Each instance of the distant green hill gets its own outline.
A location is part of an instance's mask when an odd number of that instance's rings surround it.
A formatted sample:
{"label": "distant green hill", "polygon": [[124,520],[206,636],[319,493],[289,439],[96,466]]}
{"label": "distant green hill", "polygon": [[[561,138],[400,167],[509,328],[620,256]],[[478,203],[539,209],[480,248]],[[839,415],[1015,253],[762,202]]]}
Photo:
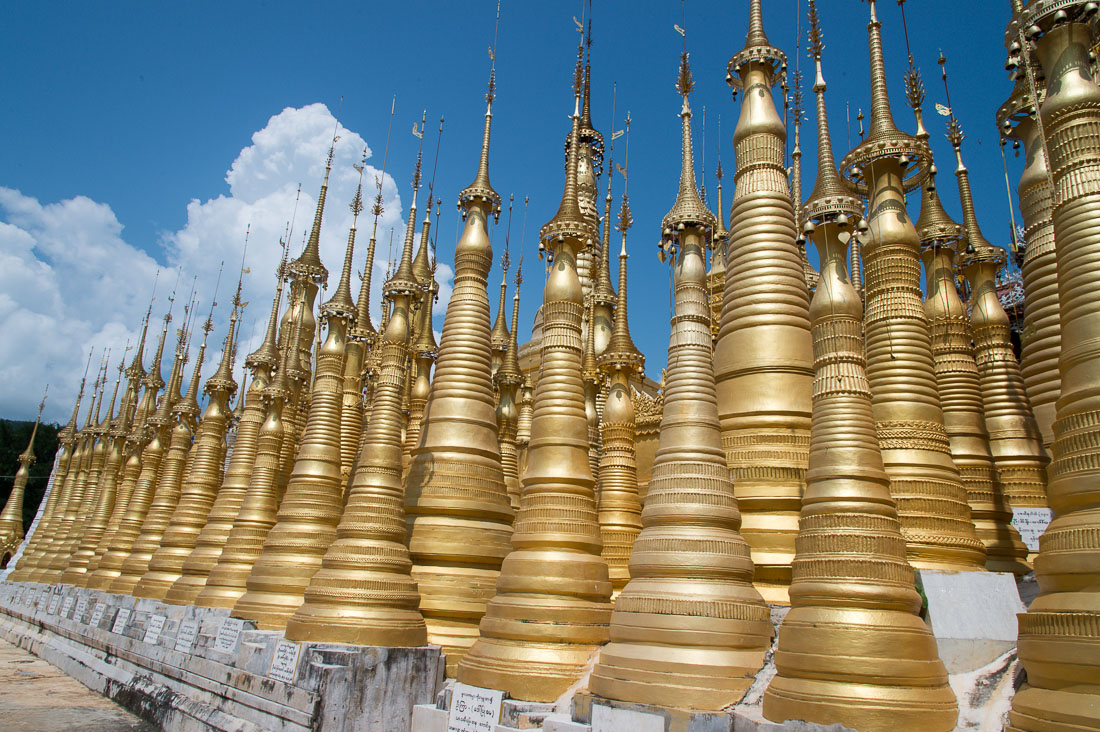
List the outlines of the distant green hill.
{"label": "distant green hill", "polygon": [[[32,466],[25,493],[23,509],[24,530],[29,528],[47,485],[49,475],[58,446],[58,433],[60,425],[43,423],[39,427],[35,441],[34,450],[37,460]],[[19,466],[17,458],[25,450],[33,428],[33,422],[0,419],[0,509],[5,505],[13,485],[15,474]]]}

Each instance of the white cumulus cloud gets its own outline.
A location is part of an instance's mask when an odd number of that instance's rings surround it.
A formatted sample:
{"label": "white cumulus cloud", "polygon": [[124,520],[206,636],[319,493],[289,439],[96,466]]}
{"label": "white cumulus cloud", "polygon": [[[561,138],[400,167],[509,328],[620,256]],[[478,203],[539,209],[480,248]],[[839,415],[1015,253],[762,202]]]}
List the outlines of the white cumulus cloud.
{"label": "white cumulus cloud", "polygon": [[[218,365],[246,229],[250,228],[243,298],[250,303],[242,319],[238,365],[253,338],[258,345],[269,313],[279,246],[292,216],[291,257],[297,256],[310,229],[336,120],[323,104],[314,104],[299,108],[288,108],[270,118],[232,163],[225,177],[230,192],[208,200],[186,202],[187,222],[181,230],[164,233],[150,254],[124,240],[123,227],[108,204],[82,196],[45,204],[12,188],[0,187],[0,343],[0,413],[11,418],[33,418],[44,383],[51,384],[45,419],[64,422],[69,416],[89,349],[94,347],[93,373],[103,347],[112,348],[111,364],[116,364],[127,340],[135,343],[158,267],[161,271],[146,356],[146,367],[152,357],[158,327],[178,268],[182,273],[176,299],[174,328],[182,322],[182,307],[197,276],[195,321],[201,323],[208,311],[220,262],[225,262],[203,373],[207,377]],[[353,165],[371,150],[360,134],[339,126],[320,242],[321,257],[329,271],[328,289],[317,298],[322,303],[337,285],[352,217],[349,206],[360,178]],[[395,229],[395,246],[404,233],[400,196],[393,178],[387,174],[383,183],[384,206],[372,280],[372,313],[377,320],[390,227]],[[369,210],[378,170],[367,163],[362,181],[368,210],[359,216],[352,290],[357,296],[372,222]],[[450,296],[452,270],[441,262],[437,274],[442,289],[436,311],[442,313]],[[202,332],[196,332],[191,348],[194,355]],[[165,376],[170,365],[171,345],[166,349]]]}

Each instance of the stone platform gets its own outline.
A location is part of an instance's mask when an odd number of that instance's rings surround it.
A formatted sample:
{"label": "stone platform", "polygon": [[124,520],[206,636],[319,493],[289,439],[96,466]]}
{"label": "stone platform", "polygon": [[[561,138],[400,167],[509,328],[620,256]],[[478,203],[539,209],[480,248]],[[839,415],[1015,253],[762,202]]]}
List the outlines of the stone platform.
{"label": "stone platform", "polygon": [[[775,724],[762,716],[763,694],[775,674],[774,653],[777,636],[773,636],[773,646],[766,654],[765,663],[740,703],[724,710],[709,712],[686,709],[672,709],[604,699],[588,693],[586,677],[555,702],[539,703],[503,699],[499,720],[490,732],[516,732],[541,729],[545,732],[851,732],[841,724],[823,725],[796,720]],[[1011,643],[1000,646],[1003,622],[992,630],[986,628],[968,638],[966,622],[948,623],[947,604],[942,596],[930,600],[929,614],[938,617],[947,647],[959,652],[969,642],[981,658],[976,662],[965,662],[956,657],[955,669],[949,668],[949,681],[959,703],[959,717],[955,732],[1002,732],[1015,688],[1019,681],[1013,629]],[[1022,607],[1011,577],[987,578],[985,573],[970,573],[973,577],[932,576],[926,572],[925,583],[971,599],[979,589],[991,594],[983,601],[996,609]],[[411,732],[447,732],[451,695],[449,680],[433,704],[418,705],[413,712]],[[770,605],[772,622],[776,633],[789,608]],[[598,657],[598,650],[586,667],[592,669]],[[969,602],[961,610],[975,611]]]}
{"label": "stone platform", "polygon": [[[79,588],[0,582],[0,637],[39,656],[81,682],[162,729],[174,732],[306,732],[447,732],[452,685],[444,680],[444,659],[439,647],[391,648],[287,642],[281,632],[261,631],[221,610],[181,606]],[[1019,678],[1012,612],[1022,608],[1011,579],[983,574],[954,575],[922,573],[921,582],[929,599],[928,620],[941,646],[960,708],[958,731],[999,732]],[[554,703],[535,703],[503,699],[499,717],[484,729],[494,732],[541,729],[547,732],[836,732],[843,729],[800,722],[772,723],[761,716],[761,696],[775,672],[772,647],[745,698],[736,706],[716,712],[668,709],[602,699],[587,692],[587,676]],[[777,630],[788,608],[772,606],[772,623]],[[985,618],[979,633],[965,624],[977,617]],[[984,593],[985,598],[978,604],[960,601]],[[991,609],[998,609],[997,623],[989,624]]]}
{"label": "stone platform", "polygon": [[168,605],[155,601],[71,587],[54,588],[28,583],[0,583],[0,637],[44,659],[82,683],[159,727],[170,732],[307,732],[395,732],[410,729],[413,706],[431,701],[443,684],[444,660],[439,647],[393,648],[286,642],[279,632],[253,630],[247,622],[230,618],[227,610]]}

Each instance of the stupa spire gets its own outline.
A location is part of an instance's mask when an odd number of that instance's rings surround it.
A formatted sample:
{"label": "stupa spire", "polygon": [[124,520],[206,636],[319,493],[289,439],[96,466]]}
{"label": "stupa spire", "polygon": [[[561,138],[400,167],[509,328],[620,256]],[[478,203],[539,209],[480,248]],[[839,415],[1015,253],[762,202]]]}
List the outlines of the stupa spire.
{"label": "stupa spire", "polygon": [[[120,569],[120,574],[111,584],[111,591],[142,596],[150,595],[141,581],[149,571],[152,558],[161,545],[165,532],[169,528],[180,498],[188,462],[197,428],[197,419],[201,411],[197,396],[209,333],[213,330],[213,317],[222,271],[221,266],[212,296],[208,316],[199,327],[204,332],[193,369],[192,376],[185,393],[171,408],[172,420],[166,427],[168,433],[167,448],[158,472],[155,491],[144,517],[140,532]],[[187,360],[188,339],[186,335],[181,345],[183,353],[177,381],[183,381],[183,367]],[[193,317],[198,303],[193,297],[188,311],[189,317]]]}
{"label": "stupa spire", "polygon": [[352,300],[350,287],[358,216],[363,210],[362,183],[363,172],[365,168],[367,149],[364,147],[364,153],[361,163],[354,165],[360,176],[357,188],[349,207],[353,215],[352,225],[349,229],[348,239],[345,250],[345,257],[338,286],[332,297],[320,307],[322,313],[345,318],[353,322],[357,313],[355,304]]}
{"label": "stupa spire", "polygon": [[529,197],[524,197],[524,212],[519,259],[515,276],[510,332],[502,363],[494,376],[499,395],[496,412],[503,478],[512,509],[518,511],[520,495],[518,460],[519,455],[517,443],[519,415],[519,391],[525,379],[519,367],[518,350],[518,324],[520,297],[520,288],[523,282],[522,269]]}
{"label": "stupa spire", "polygon": [[223,343],[222,352],[218,367],[215,372],[207,381],[204,386],[204,393],[209,395],[216,389],[225,391],[227,402],[237,391],[237,384],[233,376],[233,372],[236,350],[237,325],[247,304],[242,298],[243,276],[245,272],[244,257],[247,252],[247,233],[245,251],[242,255],[242,264],[237,287],[232,299],[229,325]]}
{"label": "stupa spire", "polygon": [[[418,609],[420,597],[409,573],[410,563],[404,541],[406,532],[405,517],[402,507],[401,456],[402,401],[405,390],[411,299],[419,289],[411,268],[415,208],[411,208],[400,267],[382,288],[393,306],[382,337],[380,370],[370,417],[342,512],[338,500],[334,509],[340,517],[334,537],[304,591],[304,601],[287,621],[285,634],[288,639],[371,645],[414,646],[426,643],[425,623]],[[420,154],[413,179],[414,197],[419,184]]]}
{"label": "stupa spire", "polygon": [[502,275],[497,313],[494,323],[490,332],[491,366],[491,374],[495,376],[500,367],[509,344],[510,336],[508,326],[506,302],[507,279],[510,266],[510,232],[512,212],[514,201],[514,194],[510,194],[505,239],[505,248],[500,260]]}
{"label": "stupa spire", "polygon": [[[433,354],[430,341],[415,347],[418,364],[413,407],[420,411],[420,400],[426,398],[417,445],[411,445],[411,457],[405,485],[405,509],[410,521],[409,549],[413,564],[412,574],[422,597],[420,609],[427,627],[428,641],[443,646],[450,676],[476,638],[484,607],[492,596],[501,562],[508,550],[513,514],[502,468],[496,410],[498,401],[493,389],[494,345],[507,349],[507,330],[503,342],[494,343],[489,319],[490,307],[487,284],[494,254],[488,232],[488,216],[499,208],[499,198],[471,196],[468,189],[458,199],[464,223],[454,256],[454,289],[446,310],[432,384],[428,385],[427,374]],[[428,313],[420,336],[426,338],[432,326]]]}
{"label": "stupa spire", "polygon": [[[180,576],[165,593],[164,601],[173,604],[193,604],[205,588],[212,571],[219,564],[235,524],[240,519],[243,525],[258,511],[263,511],[263,487],[258,481],[256,500],[243,517],[239,515],[249,490],[259,451],[259,433],[266,420],[267,407],[265,394],[278,360],[275,331],[278,321],[278,311],[284,284],[286,249],[284,245],[277,273],[277,289],[270,316],[264,345],[245,360],[245,367],[252,372],[252,380],[247,389],[242,388],[237,405],[241,410],[231,455],[205,522],[194,541],[194,546],[180,567]],[[218,391],[212,391],[211,402],[222,406]],[[196,488],[203,489],[202,477]],[[205,500],[197,491],[196,500]]]}
{"label": "stupa spire", "polygon": [[[767,606],[753,586],[749,548],[739,533],[740,518],[723,449],[712,365],[713,351],[706,294],[705,251],[715,220],[699,199],[692,174],[689,94],[692,86],[686,48],[681,57],[678,89],[682,98],[683,141],[681,182],[676,205],[662,223],[662,253],[675,258],[675,312],[672,319],[660,436],[641,519],[643,524],[630,553],[630,579],[616,599],[609,644],[602,649],[588,685],[593,694],[615,700],[672,707],[719,710],[739,701],[761,665],[771,637]],[[721,634],[683,633],[685,627],[722,627]]]}
{"label": "stupa spire", "polygon": [[[610,617],[610,583],[602,556],[593,480],[588,465],[583,383],[579,378],[583,345],[581,325],[583,314],[582,285],[577,269],[577,254],[597,241],[595,223],[582,214],[578,201],[579,134],[582,69],[579,58],[574,77],[574,101],[565,187],[557,213],[541,230],[540,249],[554,263],[544,288],[541,374],[536,388],[527,468],[522,478],[523,498],[508,551],[506,530],[501,532],[499,545],[506,552],[495,594],[488,603],[481,626],[481,636],[459,663],[457,678],[464,683],[506,690],[514,697],[542,701],[553,701],[580,676],[590,655],[606,638],[603,630]],[[505,525],[511,513],[501,480],[502,512],[496,514]],[[488,599],[492,590],[479,596]]]}
{"label": "stupa spire", "polygon": [[858,187],[870,185],[865,176],[871,163],[884,158],[896,159],[902,167],[902,179],[905,190],[911,190],[922,183],[930,161],[930,152],[925,141],[901,131],[897,127],[891,111],[885,68],[881,24],[877,17],[876,0],[866,0],[869,6],[868,45],[870,60],[871,104],[871,117],[867,135],[840,163],[841,174],[851,179]]}
{"label": "stupa spire", "polygon": [[[820,254],[821,277],[810,307],[814,341],[814,381],[809,463],[790,592],[792,606],[779,630],[776,674],[763,696],[763,716],[774,722],[796,719],[863,730],[909,729],[952,730],[958,710],[932,632],[918,615],[921,605],[906,558],[905,546],[875,426],[861,337],[862,306],[846,272],[846,252],[855,223],[841,198],[829,205],[827,196],[814,208],[813,198],[803,210],[810,213],[802,228]],[[810,0],[811,42],[819,66],[822,45],[816,3]],[[819,126],[819,147],[831,144],[825,127]],[[837,649],[861,648],[855,655]],[[824,90],[819,73],[819,105]]]}
{"label": "stupa spire", "polygon": [[764,30],[762,16],[762,4],[761,0],[750,0],[749,23],[745,46],[745,50],[756,48],[765,48],[771,45]]}
{"label": "stupa spire", "polygon": [[418,152],[412,180],[412,196],[401,255],[398,266],[383,289],[405,288],[412,292],[416,292],[419,284],[412,267],[417,204],[417,200],[421,183],[422,146]]}
{"label": "stupa spire", "polygon": [[[155,276],[154,286],[147,310],[143,320],[141,332],[131,365],[126,369],[126,375],[130,384],[136,389],[146,374],[143,363],[146,340],[151,317],[152,307],[155,301],[156,287],[159,280],[159,268]],[[136,404],[136,390],[133,396]]]}
{"label": "stupa spire", "polygon": [[288,265],[287,261],[288,245],[285,240],[280,240],[280,245],[282,249],[282,256],[276,270],[277,280],[277,286],[263,340],[258,348],[246,358],[245,362],[248,367],[254,369],[261,366],[273,371],[279,362],[278,339],[279,313],[286,280]]}
{"label": "stupa spire", "polygon": [[[922,184],[932,160],[928,144],[896,129],[887,99],[880,24],[875,14],[875,0],[870,0],[869,48],[871,57],[872,111],[870,134],[840,162],[842,172],[859,190],[866,190],[868,217],[852,237],[862,245],[866,272],[864,321],[866,370],[872,393],[875,425],[884,448],[881,453],[896,503],[910,563],[917,569],[972,571],[984,569],[986,551],[975,535],[965,488],[953,461],[934,366],[936,362],[920,287],[920,239],[910,217],[898,214],[906,209],[905,192]],[[909,386],[902,391],[894,387],[902,382]]]}
{"label": "stupa spire", "polygon": [[24,536],[22,516],[25,490],[28,481],[30,468],[36,460],[33,449],[34,443],[48,391],[48,384],[40,403],[38,412],[27,447],[18,457],[19,466],[8,498],[0,514],[0,563],[6,566],[10,558],[16,551]]}
{"label": "stupa spire", "polygon": [[468,204],[476,200],[487,201],[491,213],[499,220],[501,199],[490,183],[489,176],[489,154],[492,114],[492,105],[495,98],[495,55],[497,32],[499,28],[500,0],[498,0],[493,46],[489,50],[491,62],[486,98],[486,110],[483,136],[477,172],[474,181],[459,194],[459,207],[469,211]]}
{"label": "stupa spire", "polygon": [[[624,132],[612,130],[610,138],[608,161],[608,170],[601,227],[601,244],[592,248],[591,256],[594,261],[593,285],[589,296],[592,301],[592,310],[589,327],[594,330],[593,341],[593,353],[597,358],[607,348],[612,328],[616,298],[610,275],[610,231],[612,227],[612,182],[614,171],[614,140]],[[612,121],[615,117],[615,103],[617,99],[617,84],[613,87],[612,102]],[[598,454],[598,414],[595,440]],[[598,462],[594,467],[598,471]]]}
{"label": "stupa spire", "polygon": [[[679,189],[675,203],[662,220],[662,258],[673,249],[674,232],[682,231],[689,226],[696,226],[702,229],[708,243],[717,220],[701,199],[695,177],[691,123],[692,112],[690,107],[689,96],[694,87],[694,83],[689,64],[689,55],[685,50],[681,55],[677,89],[682,98],[682,106],[680,114],[682,126],[681,166]],[[757,9],[760,4],[756,1]]]}
{"label": "stupa spire", "polygon": [[838,174],[833,152],[828,120],[825,96],[827,87],[822,68],[822,55],[824,43],[815,2],[811,1],[808,10],[811,26],[809,33],[809,49],[815,65],[815,78],[813,89],[816,99],[817,157],[817,171],[815,184],[807,201],[801,207],[799,217],[802,221],[821,220],[844,217],[854,224],[863,214],[862,202],[850,192]]}
{"label": "stupa spire", "polygon": [[[750,30],[746,46],[731,57],[727,65],[727,82],[736,94],[743,92],[733,142],[736,159],[735,188],[731,207],[721,319],[714,351],[714,365],[723,443],[743,521],[740,532],[751,549],[755,567],[754,584],[768,602],[786,604],[808,456],[813,363],[808,312],[809,298],[804,250],[799,247],[797,225],[785,158],[787,132],[771,90],[785,78],[787,55],[767,42],[761,28],[760,3],[750,6]],[[766,401],[757,398],[765,389],[770,396]]]}
{"label": "stupa spire", "polygon": [[[624,180],[621,206],[618,213],[618,229],[621,234],[618,277],[618,295],[611,335],[607,347],[599,357],[599,366],[608,379],[601,422],[602,454],[600,464],[599,524],[603,545],[601,553],[607,563],[614,597],[619,594],[629,579],[628,561],[635,538],[642,529],[640,497],[638,491],[636,453],[636,421],[630,379],[643,376],[644,358],[633,342],[629,332],[627,286],[627,232],[633,224],[627,193],[627,172],[630,117],[626,122],[627,155],[620,170]],[[604,226],[610,228],[610,218],[605,218]]]}
{"label": "stupa spire", "polygon": [[319,242],[330,174],[334,158],[335,144],[340,138],[338,133],[340,126],[338,113],[331,143],[327,155],[325,171],[318,198],[311,230],[305,246],[300,256],[296,259],[290,262],[288,270],[291,276],[309,278],[319,283],[327,282],[328,271],[321,262],[319,251]]}
{"label": "stupa spire", "polygon": [[[232,299],[229,328],[223,343],[223,351],[218,370],[203,386],[209,401],[195,429],[196,411],[183,411],[177,406],[178,423],[174,428],[167,460],[177,461],[185,448],[190,448],[186,458],[185,473],[181,472],[177,499],[164,501],[164,516],[160,541],[149,559],[147,569],[132,591],[135,596],[162,600],[182,576],[184,566],[196,546],[216,499],[220,495],[221,476],[227,430],[232,417],[227,403],[237,387],[232,374],[235,327],[243,307],[241,295],[244,269],[243,255],[237,290]],[[216,289],[210,313],[204,327],[203,349],[210,329],[217,293]],[[196,365],[196,380],[201,367]]]}
{"label": "stupa spire", "polygon": [[982,394],[967,313],[956,287],[958,246],[966,244],[963,229],[951,219],[943,209],[935,183],[936,170],[934,164],[924,185],[921,213],[916,225],[921,242],[926,284],[925,311],[929,319],[933,352],[937,355],[934,366],[953,461],[960,471],[977,537],[987,549],[986,569],[1027,574],[1030,568],[1022,561],[1028,554],[1016,530],[1011,525],[1011,514],[1002,483],[994,467],[982,404]]}
{"label": "stupa spire", "polygon": [[252,565],[245,584],[245,592],[233,606],[233,614],[256,621],[259,627],[269,630],[282,629],[303,601],[306,588],[335,536],[343,504],[344,487],[341,452],[342,410],[348,329],[357,312],[349,294],[357,218],[362,209],[362,179],[367,151],[363,152],[362,164],[355,166],[360,174],[360,181],[350,206],[353,216],[339,287],[333,297],[320,307],[327,329],[326,340],[317,350],[315,377],[309,397],[310,406],[299,445],[274,525],[267,534],[261,553]]}

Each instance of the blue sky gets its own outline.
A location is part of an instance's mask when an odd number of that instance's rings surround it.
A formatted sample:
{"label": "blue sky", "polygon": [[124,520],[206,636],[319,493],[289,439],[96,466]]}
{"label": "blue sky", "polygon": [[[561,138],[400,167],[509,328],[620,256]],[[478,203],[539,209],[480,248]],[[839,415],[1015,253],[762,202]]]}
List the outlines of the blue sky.
{"label": "blue sky", "polygon": [[[321,103],[334,114],[343,95],[341,156],[346,179],[364,140],[380,168],[393,94],[397,105],[387,171],[398,185],[388,213],[400,236],[417,140],[408,131],[427,109],[429,174],[439,116],[446,117],[435,191],[442,200],[439,259],[449,264],[455,242],[457,193],[475,174],[496,2],[451,3],[428,0],[420,3],[118,3],[13,4],[0,31],[0,56],[9,70],[0,119],[0,187],[11,190],[0,199],[0,256],[23,256],[22,280],[7,280],[0,298],[0,337],[32,340],[30,348],[3,356],[0,415],[32,417],[44,378],[52,378],[50,418],[65,420],[89,345],[120,345],[137,330],[156,266],[225,257],[228,283],[239,262],[244,212],[217,233],[217,216],[197,226],[199,213],[220,210],[257,180],[304,187],[295,250],[321,180],[323,145],[302,149],[317,159],[282,167],[287,151],[252,139],[283,111]],[[665,361],[668,330],[668,275],[655,256],[660,219],[673,203],[679,172],[679,100],[674,87],[681,42],[672,25],[681,22],[680,3],[594,0],[593,122],[608,137],[631,111],[630,194],[636,224],[629,234],[632,330],[656,379]],[[541,296],[541,268],[533,254],[538,229],[555,211],[563,188],[562,147],[572,106],[570,83],[578,38],[572,18],[581,16],[581,3],[530,3],[509,1],[502,8],[497,54],[498,97],[495,106],[490,178],[502,197],[517,196],[511,235],[513,264],[522,237],[522,197],[530,195],[521,326],[526,334]],[[999,244],[1008,236],[1006,196],[993,114],[1012,88],[1003,70],[1003,32],[1010,4],[985,2],[960,22],[956,2],[915,0],[906,4],[911,46],[928,91],[926,113],[946,208],[958,217],[951,150],[932,104],[945,101],[936,60],[941,49],[948,57],[955,108],[967,134],[964,152],[984,233]],[[697,86],[694,96],[697,174],[705,152],[707,196],[713,206],[715,164],[721,143],[727,206],[732,197],[734,162],[731,140],[739,110],[724,80],[727,60],[744,45],[748,1],[687,4],[687,41]],[[856,111],[868,109],[867,4],[853,0],[822,1],[830,121],[838,160],[848,149],[845,102],[850,106],[852,144],[858,141]],[[77,285],[64,279],[48,297],[33,285],[36,277],[64,270],[66,256],[86,259],[79,283],[108,268],[135,291],[114,303],[109,283],[97,299],[68,303]],[[914,129],[901,84],[907,61],[897,3],[880,0],[892,102],[900,127]],[[265,318],[277,248],[274,235],[250,242],[247,324]],[[796,16],[805,14],[805,0],[769,0],[764,3],[766,32],[795,62]],[[79,228],[82,220],[64,201],[84,202],[119,250],[101,250],[48,217],[64,208],[66,225]],[[325,226],[335,248],[346,238],[346,201],[331,197]],[[231,189],[226,173],[250,146],[267,149],[260,162]],[[811,123],[803,123],[804,191],[813,186],[816,136]],[[246,216],[266,216],[266,230],[282,232],[292,207],[251,206]],[[57,343],[45,345],[43,333],[74,308],[84,318]],[[103,252],[126,251],[125,244],[149,256],[130,270]],[[357,268],[361,268],[369,220],[361,221]],[[498,256],[503,247],[506,217],[492,236]],[[1013,188],[1023,161],[1009,155]],[[339,259],[327,256],[334,285]],[[812,119],[813,97],[809,80],[804,88]],[[802,72],[812,77],[803,42]],[[323,109],[312,116],[309,130],[320,125]],[[619,83],[613,122],[612,83]],[[616,199],[623,188],[618,175],[612,184]],[[199,290],[203,313],[211,296]],[[266,180],[283,172],[294,180]],[[19,365],[37,359],[49,367]],[[614,155],[622,163],[622,137]]]}

